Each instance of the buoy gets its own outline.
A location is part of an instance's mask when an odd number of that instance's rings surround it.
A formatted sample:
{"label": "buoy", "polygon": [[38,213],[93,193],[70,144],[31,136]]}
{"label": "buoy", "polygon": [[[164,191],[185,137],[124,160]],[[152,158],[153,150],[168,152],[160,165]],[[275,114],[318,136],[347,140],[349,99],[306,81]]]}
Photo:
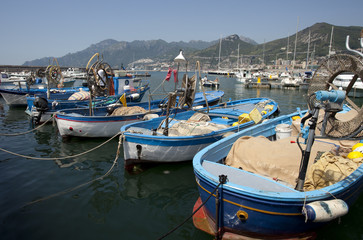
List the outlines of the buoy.
{"label": "buoy", "polygon": [[347,214],[349,209],[347,203],[340,199],[333,199],[335,200],[320,201],[312,202],[308,204],[307,204],[303,207],[302,214],[307,218],[305,219],[314,222],[325,222],[330,221],[339,217],[343,216]]}
{"label": "buoy", "polygon": [[274,106],[275,105],[266,105],[264,108],[264,110],[269,111],[269,112],[273,110]]}
{"label": "buoy", "polygon": [[357,148],[359,148],[363,147],[363,143],[359,143],[355,144],[352,148],[352,151],[356,151]]}
{"label": "buoy", "polygon": [[298,119],[302,119],[301,118],[300,116],[293,116],[292,119],[294,121]]}
{"label": "buoy", "polygon": [[363,146],[359,147],[358,147],[353,150],[354,152],[358,152],[363,153]]}
{"label": "buoy", "polygon": [[347,156],[347,158],[352,159],[359,158],[363,157],[363,153],[357,151],[354,151],[350,152]]}

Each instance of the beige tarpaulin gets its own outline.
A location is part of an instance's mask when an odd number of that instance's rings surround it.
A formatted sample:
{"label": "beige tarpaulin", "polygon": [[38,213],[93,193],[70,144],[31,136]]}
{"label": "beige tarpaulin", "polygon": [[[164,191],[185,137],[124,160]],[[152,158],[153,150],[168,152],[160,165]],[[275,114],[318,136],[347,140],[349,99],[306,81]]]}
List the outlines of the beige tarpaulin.
{"label": "beige tarpaulin", "polygon": [[[256,137],[245,136],[238,139],[234,144],[227,156],[225,163],[230,166],[238,168],[274,179],[282,181],[295,188],[297,178],[299,173],[299,169],[302,155],[300,150],[296,143],[296,137],[290,137],[278,140],[279,141],[271,141],[262,136]],[[337,150],[337,146],[326,142],[321,142],[325,140],[316,140],[312,148],[309,164],[310,167],[315,161],[318,152],[320,153]],[[306,147],[302,145],[303,149]]]}

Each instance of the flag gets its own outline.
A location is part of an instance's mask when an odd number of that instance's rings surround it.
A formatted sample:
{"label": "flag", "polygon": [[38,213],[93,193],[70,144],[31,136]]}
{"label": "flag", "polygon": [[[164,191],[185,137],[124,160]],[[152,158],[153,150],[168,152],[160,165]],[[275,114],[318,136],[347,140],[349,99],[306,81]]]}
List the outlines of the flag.
{"label": "flag", "polygon": [[178,82],[178,73],[177,69],[175,69],[173,70],[174,76],[174,81],[175,83]]}
{"label": "flag", "polygon": [[169,67],[167,75],[165,79],[165,81],[169,81],[173,70],[171,70],[173,69]]}
{"label": "flag", "polygon": [[125,92],[119,99],[119,101],[124,105],[122,106],[127,107],[126,99]]}

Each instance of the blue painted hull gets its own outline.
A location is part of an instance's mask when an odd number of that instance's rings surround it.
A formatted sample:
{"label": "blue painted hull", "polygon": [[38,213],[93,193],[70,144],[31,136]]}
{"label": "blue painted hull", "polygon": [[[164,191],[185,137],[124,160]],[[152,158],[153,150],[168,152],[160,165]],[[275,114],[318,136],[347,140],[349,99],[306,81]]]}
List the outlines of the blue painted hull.
{"label": "blue painted hull", "polygon": [[[283,185],[279,186],[274,180],[267,178],[235,168],[230,167],[219,163],[220,160],[226,157],[234,142],[242,136],[261,136],[269,137],[275,134],[275,125],[282,123],[291,123],[291,117],[297,115],[297,112],[293,114],[279,117],[262,124],[251,127],[215,143],[200,151],[193,159],[193,165],[200,196],[202,202],[204,202],[219,183],[218,173],[207,170],[207,164],[216,165],[220,172],[227,172],[239,176],[244,176],[244,180],[237,183],[234,181],[225,183],[219,189],[220,199],[221,203],[220,208],[220,212],[219,225],[223,231],[245,236],[265,239],[272,238],[277,239],[310,236],[318,229],[327,224],[327,222],[319,222],[305,221],[305,217],[302,213],[302,208],[306,204],[316,201],[330,200],[336,198],[344,200],[349,205],[353,204],[363,190],[363,166],[361,166],[348,177],[341,181],[325,188],[317,190],[305,192],[301,192]],[[215,225],[216,215],[215,193],[207,202],[203,209]],[[261,185],[281,187],[281,191],[272,191],[257,189],[257,182]],[[248,216],[246,220],[240,220],[236,214],[240,211],[245,212]]]}
{"label": "blue painted hull", "polygon": [[[22,89],[16,88],[18,89],[0,89],[0,92],[6,101],[7,104],[11,106],[26,106],[27,104],[27,96],[38,96],[46,98],[47,94],[47,89],[37,89],[33,88],[29,89]],[[69,98],[72,94],[79,91],[79,88],[65,88],[61,89],[51,89],[50,93],[50,97],[53,99],[65,100]],[[88,91],[88,88],[81,88],[85,91]]]}
{"label": "blue painted hull", "polygon": [[[271,117],[278,111],[277,103],[268,98],[256,98],[254,99],[247,99],[229,102],[226,108],[219,108],[211,109],[208,114],[211,118],[213,123],[221,123],[226,124],[226,128],[217,130],[206,134],[198,135],[176,136],[166,136],[159,134],[153,134],[151,129],[156,129],[165,118],[165,117],[158,118],[148,121],[131,124],[122,127],[121,130],[124,134],[124,154],[125,166],[140,162],[178,162],[191,160],[198,151],[211,144],[223,138],[227,134],[233,133],[252,126],[255,122],[251,121],[233,127],[231,123],[238,121],[238,117],[244,113],[249,113],[255,106],[255,104],[270,100],[270,104],[274,106],[272,110],[267,114],[262,117],[265,119]],[[189,112],[177,113],[174,120],[188,120],[197,111],[187,111]],[[133,133],[129,131],[135,129],[142,129],[143,133]],[[223,120],[223,117],[228,117],[228,120]]]}
{"label": "blue painted hull", "polygon": [[[121,127],[130,123],[142,120],[146,114],[142,113],[122,116],[111,116],[107,114],[107,107],[98,107],[93,109],[93,115],[90,117],[88,108],[69,109],[65,109],[56,114],[57,125],[61,136],[93,137],[110,137],[118,133]],[[164,99],[149,102],[133,103],[129,103],[127,107],[136,106],[152,111],[153,114],[162,115],[166,114],[165,108],[160,108],[160,105],[164,105],[165,103]],[[210,105],[218,103],[224,94],[224,91],[209,91],[207,94],[207,100]],[[202,93],[197,93],[194,105],[201,105],[206,104]]]}

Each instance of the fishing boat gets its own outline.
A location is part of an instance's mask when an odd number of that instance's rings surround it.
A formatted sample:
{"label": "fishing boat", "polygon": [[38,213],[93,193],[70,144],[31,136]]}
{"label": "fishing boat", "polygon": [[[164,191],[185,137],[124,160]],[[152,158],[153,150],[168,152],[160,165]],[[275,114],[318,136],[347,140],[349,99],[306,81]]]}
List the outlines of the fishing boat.
{"label": "fishing boat", "polygon": [[[354,76],[354,74],[350,73],[342,73],[344,74],[340,74],[334,79],[333,84],[340,89],[346,90],[348,88],[349,84],[352,80]],[[353,97],[363,97],[363,81],[359,78],[357,78],[356,82],[351,87],[351,89],[348,95],[348,96]]]}
{"label": "fishing boat", "polygon": [[[120,132],[120,128],[124,125],[152,117],[158,117],[166,114],[166,109],[161,107],[167,104],[166,99],[161,99],[148,102],[134,103],[129,103],[125,107],[120,104],[102,107],[93,108],[93,112],[91,116],[88,108],[65,109],[55,113],[55,117],[60,135],[63,137],[71,136],[84,137],[110,137]],[[206,101],[210,107],[218,103],[224,95],[224,91],[208,91],[204,93],[196,93],[193,107],[202,106],[206,106]],[[205,93],[206,99],[203,97]]]}
{"label": "fishing boat", "polygon": [[[80,108],[84,107],[88,108],[90,103],[89,96],[89,92],[87,87],[85,91],[78,91],[73,95],[67,95],[66,98],[60,98],[57,96],[52,96],[49,98],[47,98],[43,95],[38,95],[26,97],[27,103],[27,108],[26,113],[33,118],[38,118],[37,123],[41,123],[46,121],[54,115],[54,113],[60,110],[74,108]],[[143,80],[139,82],[137,86],[134,86],[130,80],[126,78],[118,77],[113,77],[114,84],[114,88],[115,94],[113,95],[99,96],[92,99],[92,105],[95,107],[101,107],[118,102],[119,98],[125,93],[125,98],[127,103],[136,102],[141,102],[142,99],[147,91],[150,89],[148,80]],[[78,97],[72,97],[76,95]]]}
{"label": "fishing boat", "polygon": [[205,77],[201,79],[201,83],[203,86],[204,87],[219,88],[220,83],[219,82],[218,78],[217,77],[214,81],[210,80],[205,76]]}
{"label": "fishing boat", "polygon": [[251,70],[243,69],[237,69],[239,70],[235,72],[236,80],[241,83],[244,84],[248,82],[249,80],[254,78],[253,74],[252,74]]}
{"label": "fishing boat", "polygon": [[88,88],[84,87],[68,87],[74,84],[74,80],[65,81],[62,75],[61,70],[56,59],[52,60],[57,65],[51,64],[45,69],[39,69],[34,73],[29,73],[26,78],[22,76],[22,79],[14,81],[12,86],[2,84],[0,88],[0,93],[5,100],[6,104],[12,107],[15,106],[27,106],[26,96],[32,96],[36,95],[44,97],[63,100],[69,98],[73,94],[81,90],[88,91]]}
{"label": "fishing boat", "polygon": [[80,91],[81,88],[84,91],[88,91],[88,88],[83,87],[79,87],[57,88],[52,88],[48,89],[43,87],[44,86],[39,86],[39,88],[24,88],[20,87],[12,88],[0,88],[0,93],[3,98],[8,106],[13,107],[27,106],[27,96],[32,96],[36,95],[42,97],[46,97],[48,93],[51,98],[60,100],[67,99],[73,94]]}
{"label": "fishing boat", "polygon": [[302,82],[303,82],[301,74],[296,72],[284,72],[280,74],[279,79],[281,80],[280,82],[282,87],[299,87]]}
{"label": "fishing boat", "polygon": [[[38,124],[49,120],[56,111],[63,109],[81,107],[88,107],[92,113],[92,107],[103,106],[117,102],[122,95],[124,98],[125,102],[140,102],[145,94],[149,89],[149,80],[138,81],[137,85],[134,85],[133,78],[128,77],[122,70],[112,70],[109,64],[106,63],[99,59],[99,53],[96,53],[91,57],[86,66],[87,76],[87,91],[80,91],[71,95],[68,99],[63,99],[53,98],[49,96],[45,97],[41,96],[27,97],[28,107],[26,111],[32,118],[34,123]],[[60,73],[60,67],[56,68],[58,76]],[[51,80],[54,74],[48,74]],[[51,70],[47,72],[52,72]]]}
{"label": "fishing boat", "polygon": [[[354,56],[334,55],[320,66],[310,83],[308,94],[309,111],[300,111],[273,119],[241,131],[209,146],[197,153],[193,160],[193,167],[200,196],[194,207],[193,223],[197,228],[216,236],[216,240],[223,238],[229,239],[243,236],[252,239],[279,239],[314,238],[317,230],[347,214],[350,207],[360,195],[363,189],[363,108],[356,105],[347,97],[347,92],[336,90],[329,90],[337,73],[352,71],[359,76],[363,75],[359,71],[363,66]],[[346,64],[355,62],[354,66]]]}
{"label": "fishing boat", "polygon": [[233,101],[209,109],[199,110],[193,110],[172,115],[126,125],[122,127],[125,166],[126,168],[136,163],[149,162],[178,162],[191,160],[198,151],[216,141],[230,134],[251,126],[275,115],[278,111],[278,106],[276,102],[267,98],[253,98],[248,99]]}

